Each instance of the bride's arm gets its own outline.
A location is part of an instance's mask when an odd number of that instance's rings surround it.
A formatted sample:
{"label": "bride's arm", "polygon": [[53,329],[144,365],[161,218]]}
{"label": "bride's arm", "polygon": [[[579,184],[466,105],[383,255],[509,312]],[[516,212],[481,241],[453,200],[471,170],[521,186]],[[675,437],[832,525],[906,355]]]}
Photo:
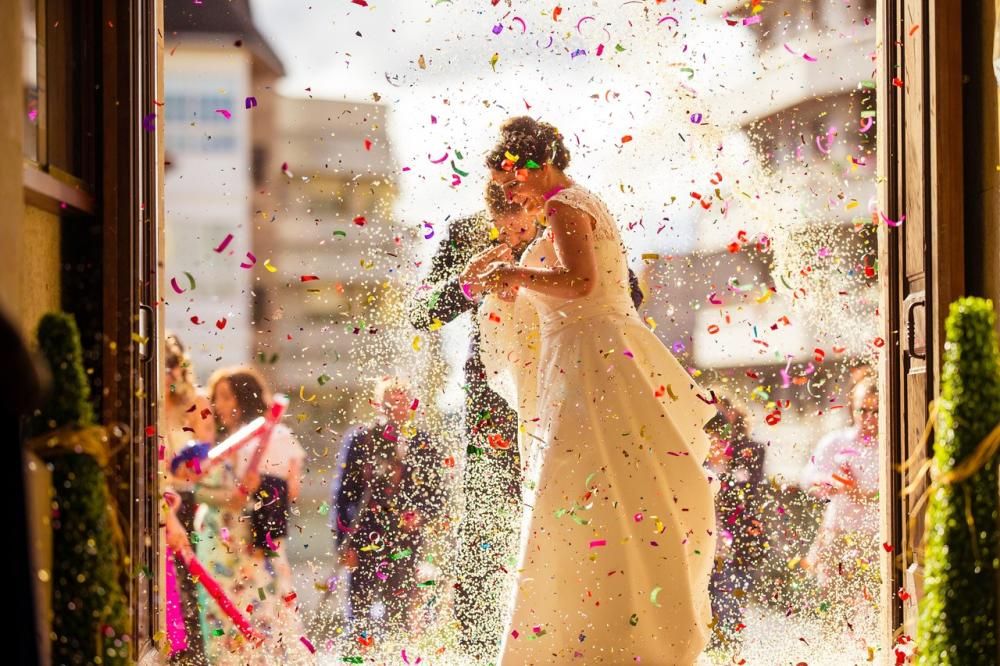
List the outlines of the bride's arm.
{"label": "bride's arm", "polygon": [[548,220],[554,234],[554,245],[559,265],[551,268],[540,268],[504,265],[499,266],[489,274],[488,280],[494,288],[520,287],[551,296],[566,298],[577,298],[587,295],[593,288],[596,281],[597,268],[592,235],[592,220],[586,213],[559,202],[550,202],[548,210]]}

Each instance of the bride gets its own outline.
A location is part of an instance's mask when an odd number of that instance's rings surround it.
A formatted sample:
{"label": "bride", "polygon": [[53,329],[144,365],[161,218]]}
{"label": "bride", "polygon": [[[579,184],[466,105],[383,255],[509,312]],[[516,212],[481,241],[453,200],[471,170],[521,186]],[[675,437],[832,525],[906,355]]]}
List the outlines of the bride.
{"label": "bride", "polygon": [[711,616],[708,587],[715,545],[712,489],[702,466],[709,444],[702,427],[715,413],[706,395],[637,315],[630,298],[626,252],[613,219],[599,198],[577,184],[565,173],[570,155],[555,127],[524,116],[506,120],[498,143],[486,158],[494,181],[503,186],[512,200],[540,213],[546,228],[514,265],[509,247],[499,246],[477,255],[463,275],[463,288],[471,298],[486,294],[480,309],[483,358],[491,385],[517,407],[520,424],[519,445],[526,481],[517,587],[501,649],[502,664],[582,663],[691,665],[707,641]]}

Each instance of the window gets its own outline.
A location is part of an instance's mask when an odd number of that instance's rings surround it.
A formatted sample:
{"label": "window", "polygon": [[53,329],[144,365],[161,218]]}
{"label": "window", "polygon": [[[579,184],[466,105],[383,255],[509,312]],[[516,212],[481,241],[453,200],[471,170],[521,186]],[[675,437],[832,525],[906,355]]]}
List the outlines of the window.
{"label": "window", "polygon": [[22,13],[24,156],[26,160],[24,179],[29,204],[61,215],[67,212],[93,213],[95,209],[97,139],[96,86],[97,77],[95,53],[100,32],[95,26],[95,12],[88,10],[88,4],[67,0],[23,0]]}

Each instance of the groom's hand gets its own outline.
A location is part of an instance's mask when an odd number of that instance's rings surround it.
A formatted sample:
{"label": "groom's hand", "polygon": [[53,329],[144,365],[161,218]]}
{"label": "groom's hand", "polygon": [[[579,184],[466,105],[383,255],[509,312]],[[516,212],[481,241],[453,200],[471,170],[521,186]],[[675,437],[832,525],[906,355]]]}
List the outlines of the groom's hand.
{"label": "groom's hand", "polygon": [[486,280],[487,276],[492,272],[493,265],[499,262],[509,261],[513,256],[510,246],[500,244],[483,251],[474,256],[461,274],[459,279],[462,286],[467,292],[474,296],[478,295],[487,289]]}

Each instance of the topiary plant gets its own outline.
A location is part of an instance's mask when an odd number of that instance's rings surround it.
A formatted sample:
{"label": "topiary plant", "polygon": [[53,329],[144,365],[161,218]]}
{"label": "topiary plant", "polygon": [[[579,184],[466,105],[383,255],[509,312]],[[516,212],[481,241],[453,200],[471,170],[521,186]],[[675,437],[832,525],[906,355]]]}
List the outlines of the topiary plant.
{"label": "topiary plant", "polygon": [[33,449],[51,464],[53,489],[52,506],[52,664],[126,664],[129,658],[127,601],[121,587],[121,534],[108,489],[104,469],[109,460],[108,439],[105,430],[94,425],[93,409],[89,401],[89,387],[82,363],[82,350],[78,330],[72,315],[51,312],[43,317],[38,328],[39,346],[51,369],[53,389],[42,409],[32,421]]}
{"label": "topiary plant", "polygon": [[927,540],[923,598],[920,603],[918,626],[919,663],[926,665],[972,666],[997,664],[998,648],[997,608],[1000,567],[1000,547],[997,457],[996,440],[1000,423],[1000,355],[991,300],[969,297],[953,302],[946,324],[946,338],[934,449],[934,476],[927,515]]}

